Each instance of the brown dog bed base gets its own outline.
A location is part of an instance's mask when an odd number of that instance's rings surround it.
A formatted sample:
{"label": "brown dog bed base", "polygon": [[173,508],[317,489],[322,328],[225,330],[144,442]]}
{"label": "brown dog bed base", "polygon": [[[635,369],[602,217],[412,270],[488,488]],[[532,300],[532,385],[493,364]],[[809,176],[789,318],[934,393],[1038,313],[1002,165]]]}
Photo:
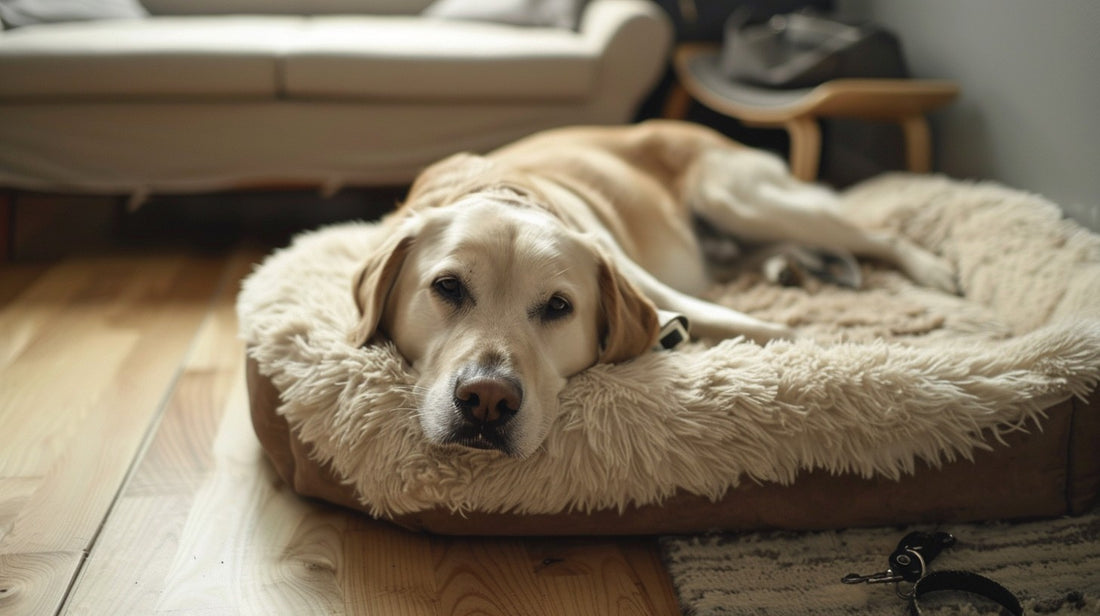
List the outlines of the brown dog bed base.
{"label": "brown dog bed base", "polygon": [[805,335],[803,339],[760,346],[744,341],[704,342],[615,365],[599,365],[571,379],[549,437],[534,455],[522,461],[490,452],[435,448],[421,438],[412,394],[415,378],[391,345],[351,348],[346,337],[356,318],[349,280],[380,238],[374,224],[341,225],[305,235],[267,260],[245,283],[238,304],[242,335],[248,344],[250,401],[257,434],[282,477],[299,493],[339,503],[412,528],[458,534],[662,533],[755,528],[826,528],[887,523],[1055,515],[1082,511],[1094,503],[1100,488],[1099,417],[1094,389],[1100,372],[1100,239],[1061,219],[1056,205],[1006,188],[916,176],[890,176],[861,185],[843,195],[844,212],[862,226],[892,228],[947,259],[957,267],[963,298],[919,288],[888,268],[864,265],[865,289],[854,291],[813,284],[805,288],[776,288],[750,276],[713,288],[708,298],[760,317],[787,323]]}

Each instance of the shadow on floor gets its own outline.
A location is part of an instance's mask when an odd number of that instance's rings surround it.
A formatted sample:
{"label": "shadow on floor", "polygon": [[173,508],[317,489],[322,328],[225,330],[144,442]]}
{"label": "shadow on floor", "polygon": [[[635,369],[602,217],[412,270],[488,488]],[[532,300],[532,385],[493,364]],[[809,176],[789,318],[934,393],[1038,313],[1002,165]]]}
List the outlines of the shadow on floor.
{"label": "shadow on floor", "polygon": [[309,190],[282,190],[246,191],[188,195],[154,195],[134,211],[129,208],[125,197],[51,194],[18,192],[13,197],[12,259],[16,261],[52,260],[76,254],[98,253],[122,250],[144,250],[163,247],[187,247],[218,252],[245,240],[273,247],[285,245],[297,233],[322,226],[350,220],[374,220],[391,211],[404,197],[407,187],[347,189],[327,198]]}

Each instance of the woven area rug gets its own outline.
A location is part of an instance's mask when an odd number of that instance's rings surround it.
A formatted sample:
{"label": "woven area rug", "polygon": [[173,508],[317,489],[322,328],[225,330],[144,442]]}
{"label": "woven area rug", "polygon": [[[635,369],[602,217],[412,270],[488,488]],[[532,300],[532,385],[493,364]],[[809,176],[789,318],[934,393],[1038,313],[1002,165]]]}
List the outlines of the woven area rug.
{"label": "woven area rug", "polygon": [[[879,528],[807,533],[767,532],[661,538],[662,553],[686,616],[758,614],[802,616],[861,615],[887,616],[907,614],[907,603],[896,596],[893,585],[845,585],[839,580],[848,573],[870,574],[884,570],[887,558],[898,542],[910,530],[944,530],[955,535],[958,542],[934,560],[929,570],[961,569],[980,573],[998,582],[1018,595],[1028,614],[1100,614],[1100,509],[1080,517],[1021,523],[952,524],[941,527]],[[940,593],[924,600],[925,613],[939,616],[999,614],[996,604],[964,593]]]}

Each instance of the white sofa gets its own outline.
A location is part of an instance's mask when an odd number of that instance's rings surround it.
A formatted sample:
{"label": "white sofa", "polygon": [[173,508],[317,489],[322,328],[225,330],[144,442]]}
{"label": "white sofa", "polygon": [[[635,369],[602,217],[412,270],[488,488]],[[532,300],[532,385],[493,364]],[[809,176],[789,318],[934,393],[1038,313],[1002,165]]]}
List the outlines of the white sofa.
{"label": "white sofa", "polygon": [[128,194],[137,200],[152,192],[204,191],[267,185],[318,185],[330,192],[344,185],[380,185],[406,183],[426,164],[459,150],[483,151],[544,128],[563,125],[626,122],[659,77],[669,52],[672,31],[663,12],[648,0],[588,0],[575,30],[432,18],[418,15],[431,0],[141,0],[151,15],[140,19],[87,21],[31,25],[0,32],[0,187],[63,192]]}

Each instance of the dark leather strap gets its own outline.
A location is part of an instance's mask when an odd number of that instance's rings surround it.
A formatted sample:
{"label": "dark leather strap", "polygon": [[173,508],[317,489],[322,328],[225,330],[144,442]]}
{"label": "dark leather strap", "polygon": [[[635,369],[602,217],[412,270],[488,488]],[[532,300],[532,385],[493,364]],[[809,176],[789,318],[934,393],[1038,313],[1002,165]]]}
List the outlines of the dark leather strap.
{"label": "dark leather strap", "polygon": [[930,573],[919,580],[913,588],[910,600],[910,616],[921,616],[922,612],[919,603],[919,599],[928,594],[941,591],[962,591],[978,595],[989,599],[999,604],[1013,616],[1022,616],[1024,610],[1016,596],[1004,587],[990,579],[972,572],[947,570]]}

